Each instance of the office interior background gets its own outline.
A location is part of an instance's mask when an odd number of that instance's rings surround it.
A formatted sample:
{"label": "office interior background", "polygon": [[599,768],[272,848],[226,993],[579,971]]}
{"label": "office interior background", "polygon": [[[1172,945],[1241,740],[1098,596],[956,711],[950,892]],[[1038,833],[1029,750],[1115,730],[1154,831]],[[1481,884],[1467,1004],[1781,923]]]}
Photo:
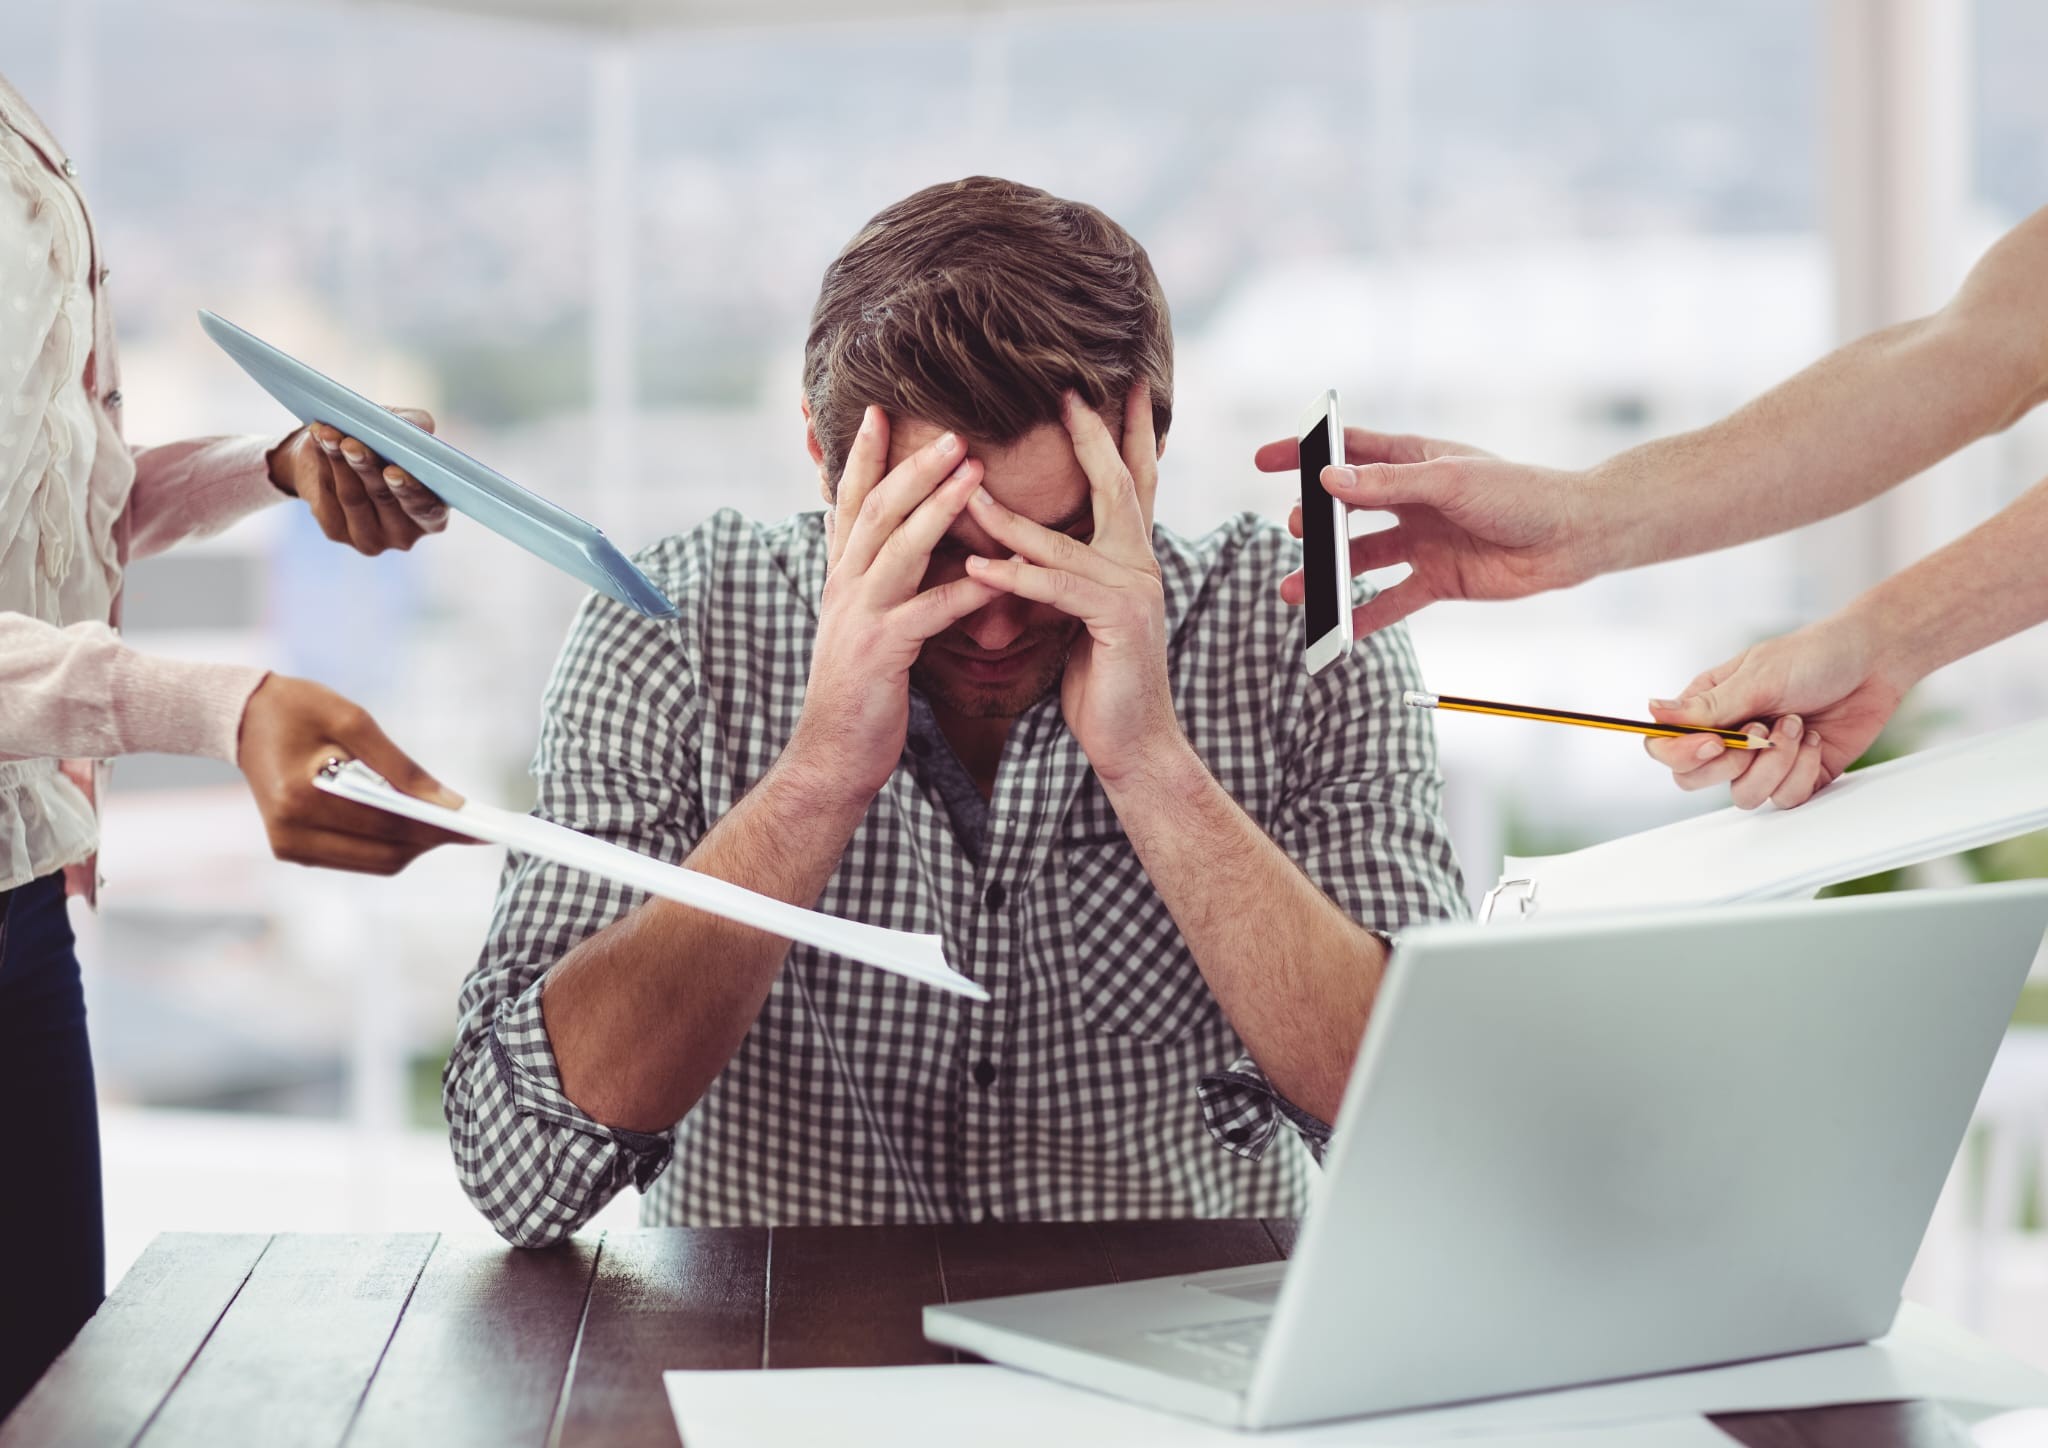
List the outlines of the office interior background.
{"label": "office interior background", "polygon": [[[799,352],[821,268],[868,215],[918,186],[977,171],[1011,176],[1101,205],[1147,244],[1173,306],[1178,342],[1177,416],[1158,494],[1161,521],[1194,533],[1241,509],[1284,519],[1294,486],[1249,464],[1322,387],[1339,388],[1348,419],[1567,466],[1715,418],[1846,338],[1937,306],[1991,239],[2048,198],[2048,9],[2032,0],[1374,0],[1351,3],[998,4],[996,0],[465,0],[447,4],[282,0],[17,0],[0,10],[0,65],[69,145],[98,218],[123,340],[130,439],[284,429],[288,419],[201,336],[194,310],[213,308],[377,397],[431,408],[447,438],[640,547],[729,505],[769,518],[819,502],[797,412]],[[78,917],[105,1111],[112,1277],[161,1229],[482,1229],[452,1180],[436,1093],[458,982],[475,958],[495,893],[496,852],[442,849],[388,883],[305,871],[271,861],[253,808],[227,766],[149,756],[121,762],[105,813],[103,906]],[[302,509],[281,507],[131,573],[128,634],[145,649],[263,664],[320,679],[365,703],[412,754],[464,794],[523,808],[540,693],[579,589],[464,519],[407,555],[367,560],[325,541]],[[1959,534],[2048,473],[2048,415],[1992,438],[1870,508],[1798,534],[1509,606],[1438,606],[1412,623],[1430,687],[1628,715],[1751,642],[1824,614],[1883,574]],[[2048,1363],[2048,1027],[2048,967],[2039,968],[1911,1284],[1912,1292]],[[1438,724],[1452,829],[1475,897],[1511,853],[1569,849],[1724,803],[1680,794],[1631,739],[1446,715]],[[1882,747],[1915,748],[2048,713],[2048,630],[2035,630],[1927,682]],[[1907,885],[2048,872],[2040,837],[1919,870]],[[602,1220],[632,1221],[631,1193]]]}

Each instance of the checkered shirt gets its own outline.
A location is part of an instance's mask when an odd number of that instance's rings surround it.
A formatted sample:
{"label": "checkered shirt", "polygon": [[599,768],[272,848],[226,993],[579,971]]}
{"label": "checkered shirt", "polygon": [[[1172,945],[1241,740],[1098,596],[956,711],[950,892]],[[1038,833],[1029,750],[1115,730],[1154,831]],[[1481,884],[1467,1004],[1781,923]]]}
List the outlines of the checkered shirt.
{"label": "checkered shirt", "polygon": [[[992,994],[982,1005],[795,944],[749,1035],[697,1105],[667,1133],[643,1134],[601,1126],[565,1097],[541,1015],[541,977],[579,942],[643,902],[633,889],[515,853],[507,862],[488,942],[460,994],[460,1024],[443,1091],[459,1175],[472,1200],[508,1241],[543,1246],[571,1233],[629,1183],[643,1190],[642,1220],[653,1226],[1296,1215],[1329,1128],[1278,1096],[1231,1028],[1062,717],[1056,693],[1017,719],[1002,754],[977,863],[948,813],[928,736],[916,736],[851,838],[817,908],[881,926],[942,935],[949,961]],[[1404,629],[1380,631],[1313,680],[1302,669],[1302,615],[1277,599],[1276,582],[1299,558],[1284,531],[1247,514],[1194,542],[1154,529],[1166,600],[1171,683],[1181,726],[1208,768],[1280,847],[1351,917],[1378,934],[1465,913],[1460,880],[1439,812],[1441,785],[1429,717],[1400,703],[1421,682]],[[825,573],[823,514],[763,526],[727,510],[639,560],[682,610],[677,620],[651,621],[599,596],[581,607],[547,690],[535,766],[540,816],[664,860],[680,861],[777,758],[800,718]]]}

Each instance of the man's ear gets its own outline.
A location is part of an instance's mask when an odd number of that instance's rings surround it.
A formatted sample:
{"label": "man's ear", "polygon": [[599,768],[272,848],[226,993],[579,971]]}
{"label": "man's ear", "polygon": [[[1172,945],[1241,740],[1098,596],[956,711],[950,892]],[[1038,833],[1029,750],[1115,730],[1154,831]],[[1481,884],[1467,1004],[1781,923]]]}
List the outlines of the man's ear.
{"label": "man's ear", "polygon": [[822,498],[829,505],[835,501],[834,479],[829,476],[826,470],[823,451],[817,437],[807,397],[800,397],[800,407],[805,426],[805,438],[807,450],[819,474]]}

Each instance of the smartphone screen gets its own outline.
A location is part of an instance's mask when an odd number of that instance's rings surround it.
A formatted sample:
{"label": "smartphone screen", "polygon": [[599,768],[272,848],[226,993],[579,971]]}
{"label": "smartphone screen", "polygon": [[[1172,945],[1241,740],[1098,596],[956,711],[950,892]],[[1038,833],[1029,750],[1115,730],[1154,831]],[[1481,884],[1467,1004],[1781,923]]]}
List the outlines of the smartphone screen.
{"label": "smartphone screen", "polygon": [[1300,443],[1300,470],[1305,596],[1306,639],[1312,644],[1339,627],[1342,590],[1335,569],[1336,546],[1333,498],[1320,484],[1321,471],[1331,463],[1328,426],[1316,426]]}

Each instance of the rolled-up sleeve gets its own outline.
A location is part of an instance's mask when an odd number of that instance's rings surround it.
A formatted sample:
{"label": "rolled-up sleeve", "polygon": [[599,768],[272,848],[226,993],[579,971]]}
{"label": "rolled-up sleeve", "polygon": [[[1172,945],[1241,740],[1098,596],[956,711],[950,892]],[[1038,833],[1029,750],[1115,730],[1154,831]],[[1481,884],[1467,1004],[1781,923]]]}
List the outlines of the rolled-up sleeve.
{"label": "rolled-up sleeve", "polygon": [[[572,1234],[629,1183],[643,1191],[669,1162],[670,1137],[608,1128],[578,1109],[564,1093],[541,1011],[545,973],[584,939],[638,907],[645,895],[585,873],[515,853],[508,857],[489,937],[460,994],[457,1037],[443,1080],[443,1101],[458,1175],[467,1194],[497,1232],[517,1246],[547,1246]],[[704,833],[695,756],[697,690],[676,622],[645,619],[606,598],[592,597],[578,614],[547,691],[535,764],[538,816],[665,861],[680,862]]]}
{"label": "rolled-up sleeve", "polygon": [[[1309,678],[1289,703],[1283,789],[1266,827],[1270,836],[1329,899],[1389,947],[1400,931],[1418,923],[1462,919],[1468,914],[1462,880],[1441,811],[1442,782],[1430,716],[1402,704],[1403,692],[1423,687],[1406,626],[1395,625],[1361,640],[1341,663]],[[1294,1130],[1320,1160],[1332,1127],[1280,1095],[1254,1060],[1247,1054],[1200,1078],[1198,1089],[1205,1124],[1218,1145],[1235,1154],[1257,1160],[1284,1127]]]}
{"label": "rolled-up sleeve", "polygon": [[1284,1124],[1293,1128],[1319,1162],[1332,1137],[1332,1127],[1285,1098],[1273,1087],[1253,1058],[1244,1053],[1223,1070],[1201,1077],[1199,1095],[1204,1124],[1211,1135],[1225,1150],[1250,1160],[1261,1159]]}

